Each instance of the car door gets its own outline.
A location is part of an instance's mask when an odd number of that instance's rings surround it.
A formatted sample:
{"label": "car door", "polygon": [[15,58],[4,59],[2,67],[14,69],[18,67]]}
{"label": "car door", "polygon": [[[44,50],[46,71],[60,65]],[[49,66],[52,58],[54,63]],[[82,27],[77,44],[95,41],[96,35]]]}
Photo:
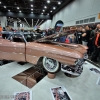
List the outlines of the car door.
{"label": "car door", "polygon": [[10,42],[9,40],[1,39],[0,40],[0,60],[10,60],[21,61],[25,61],[25,43],[15,42]]}

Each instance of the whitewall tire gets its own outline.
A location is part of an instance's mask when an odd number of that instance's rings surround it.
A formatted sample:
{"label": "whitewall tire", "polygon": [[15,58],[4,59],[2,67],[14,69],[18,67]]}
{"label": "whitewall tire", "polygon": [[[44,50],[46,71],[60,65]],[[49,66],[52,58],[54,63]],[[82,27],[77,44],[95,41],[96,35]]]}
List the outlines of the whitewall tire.
{"label": "whitewall tire", "polygon": [[60,69],[59,62],[56,60],[50,58],[44,57],[43,58],[43,66],[46,71],[50,73],[55,73],[59,71]]}

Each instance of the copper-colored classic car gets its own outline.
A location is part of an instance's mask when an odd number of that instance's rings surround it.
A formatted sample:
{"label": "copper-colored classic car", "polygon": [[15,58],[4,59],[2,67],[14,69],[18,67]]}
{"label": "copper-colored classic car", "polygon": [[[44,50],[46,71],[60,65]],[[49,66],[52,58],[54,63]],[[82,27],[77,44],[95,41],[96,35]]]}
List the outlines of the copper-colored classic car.
{"label": "copper-colored classic car", "polygon": [[[58,33],[50,36],[45,37],[32,42],[26,42],[24,35],[21,35],[22,37],[15,36],[13,35],[11,40],[4,39],[0,39],[0,60],[13,60],[18,61],[29,62],[33,64],[37,64],[38,62],[42,61],[42,64],[45,70],[51,73],[55,73],[56,72],[60,69],[65,72],[74,75],[79,76],[82,72],[83,68],[82,66],[84,62],[84,59],[88,56],[86,55],[87,49],[88,48],[84,46],[79,44],[71,44],[55,42],[52,40],[55,39],[57,37],[62,36],[62,33]],[[64,33],[63,33],[64,35],[66,34]],[[19,41],[20,40],[22,41]],[[25,42],[22,42],[23,41]]]}

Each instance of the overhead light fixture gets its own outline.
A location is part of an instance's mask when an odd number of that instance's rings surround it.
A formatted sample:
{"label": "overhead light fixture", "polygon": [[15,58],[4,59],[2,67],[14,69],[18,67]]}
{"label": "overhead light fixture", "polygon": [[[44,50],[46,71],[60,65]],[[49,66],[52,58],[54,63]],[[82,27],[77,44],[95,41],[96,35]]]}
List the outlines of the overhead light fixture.
{"label": "overhead light fixture", "polygon": [[32,8],[31,10],[33,10]]}
{"label": "overhead light fixture", "polygon": [[19,9],[19,7],[16,8]]}
{"label": "overhead light fixture", "polygon": [[27,21],[25,17],[24,19],[29,27],[30,27],[29,23]]}
{"label": "overhead light fixture", "polygon": [[19,12],[21,12],[20,10]]}
{"label": "overhead light fixture", "polygon": [[32,28],[33,26],[33,18],[32,20]]}
{"label": "overhead light fixture", "polygon": [[1,5],[1,1],[0,3]]}
{"label": "overhead light fixture", "polygon": [[47,8],[47,6],[44,6],[44,8]]}
{"label": "overhead light fixture", "polygon": [[47,3],[50,3],[50,0],[47,0]]}
{"label": "overhead light fixture", "polygon": [[51,10],[50,12],[52,12]]}
{"label": "overhead light fixture", "polygon": [[35,26],[37,26],[37,25],[39,21],[39,19],[38,19]]}
{"label": "overhead light fixture", "polygon": [[33,5],[30,6],[33,7]]}
{"label": "overhead light fixture", "polygon": [[41,14],[43,14],[42,12]]}
{"label": "overhead light fixture", "polygon": [[6,8],[6,6],[3,7]]}
{"label": "overhead light fixture", "polygon": [[29,0],[32,1],[34,0]]}
{"label": "overhead light fixture", "polygon": [[44,12],[45,12],[45,10],[41,10]]}
{"label": "overhead light fixture", "polygon": [[56,8],[57,7],[53,7],[54,11]]}
{"label": "overhead light fixture", "polygon": [[22,22],[21,21],[18,17],[17,20],[18,18],[18,22]]}
{"label": "overhead light fixture", "polygon": [[60,5],[61,3],[59,0],[58,4]]}
{"label": "overhead light fixture", "polygon": [[32,11],[31,13],[33,13]]}
{"label": "overhead light fixture", "polygon": [[36,26],[40,26],[41,24],[44,20],[43,20]]}
{"label": "overhead light fixture", "polygon": [[11,11],[9,10],[8,10],[9,12]]}

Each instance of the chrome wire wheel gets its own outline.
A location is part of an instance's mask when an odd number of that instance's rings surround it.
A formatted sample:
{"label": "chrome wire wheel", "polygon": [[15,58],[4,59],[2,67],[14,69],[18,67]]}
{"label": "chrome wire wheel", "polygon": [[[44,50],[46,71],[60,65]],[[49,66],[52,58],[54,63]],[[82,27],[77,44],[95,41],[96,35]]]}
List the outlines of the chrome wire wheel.
{"label": "chrome wire wheel", "polygon": [[46,71],[52,73],[56,73],[59,69],[59,62],[56,60],[50,58],[44,57],[43,60],[43,66]]}

